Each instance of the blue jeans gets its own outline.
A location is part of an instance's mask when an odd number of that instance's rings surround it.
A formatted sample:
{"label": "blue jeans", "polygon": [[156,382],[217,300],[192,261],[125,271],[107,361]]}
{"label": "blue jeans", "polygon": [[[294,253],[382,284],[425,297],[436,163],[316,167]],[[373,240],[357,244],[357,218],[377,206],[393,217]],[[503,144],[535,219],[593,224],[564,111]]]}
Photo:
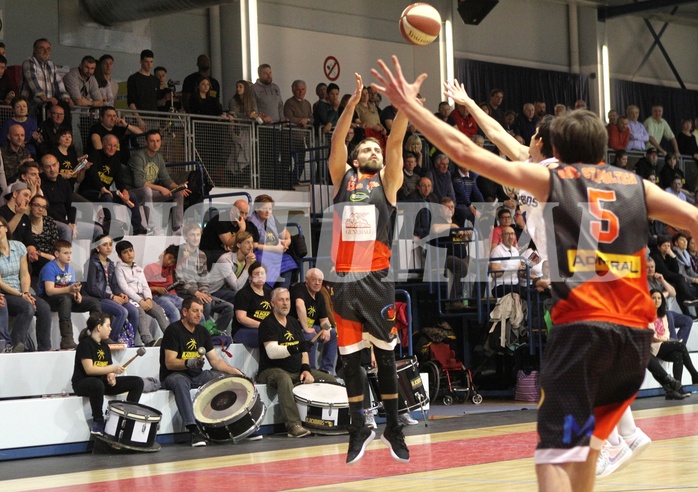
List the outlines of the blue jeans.
{"label": "blue jeans", "polygon": [[233,339],[235,343],[240,343],[244,345],[249,348],[259,348],[259,340],[258,329],[254,328],[239,328],[237,332],[234,334]]}
{"label": "blue jeans", "polygon": [[[117,341],[123,330],[124,323],[127,319],[133,325],[134,333],[139,330],[139,319],[138,308],[129,302],[122,305],[114,301],[107,299],[100,299],[102,311],[112,316],[112,320],[111,324],[112,328],[111,339]],[[143,343],[147,343],[151,341],[152,337],[150,338],[141,336]]]}
{"label": "blue jeans", "polygon": [[170,323],[173,323],[181,319],[181,315],[180,311],[182,305],[183,299],[176,295],[173,294],[157,295],[153,299],[164,311]]}
{"label": "blue jeans", "polygon": [[175,398],[176,405],[183,423],[186,426],[196,424],[193,409],[193,403],[191,398],[190,389],[201,386],[210,381],[224,374],[220,372],[212,370],[205,370],[193,378],[183,372],[175,372],[168,375],[162,383],[163,388],[173,391]]}
{"label": "blue jeans", "polygon": [[5,295],[6,307],[3,311],[16,318],[11,335],[12,339],[12,345],[16,345],[20,342],[26,344],[27,335],[32,320],[36,315],[36,334],[39,351],[46,351],[51,349],[51,310],[47,302],[40,298],[35,298],[36,308],[28,300],[17,296]]}
{"label": "blue jeans", "polygon": [[[335,374],[335,366],[337,358],[338,349],[337,336],[336,330],[332,329],[330,332],[330,340],[323,344],[321,360],[319,369],[331,374]],[[316,354],[318,344],[321,343],[319,339],[310,346],[309,356],[311,369],[316,369]],[[303,332],[306,341],[309,343],[314,336],[322,330],[319,325],[314,325],[315,334],[311,333]]]}
{"label": "blue jeans", "polygon": [[4,340],[7,346],[12,346],[12,340],[9,333],[9,316],[7,306],[0,307],[0,340]]}

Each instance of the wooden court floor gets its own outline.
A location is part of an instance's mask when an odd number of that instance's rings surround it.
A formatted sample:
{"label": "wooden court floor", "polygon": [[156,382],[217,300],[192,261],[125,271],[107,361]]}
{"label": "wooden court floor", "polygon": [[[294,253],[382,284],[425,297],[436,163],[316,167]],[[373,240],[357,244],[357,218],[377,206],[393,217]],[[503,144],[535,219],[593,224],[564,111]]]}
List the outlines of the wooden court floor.
{"label": "wooden court floor", "polygon": [[[450,490],[479,491],[535,491],[536,485],[532,454],[536,443],[535,410],[528,410],[436,417],[405,430],[411,454],[411,462],[403,465],[391,459],[387,447],[377,438],[369,447],[362,461],[351,467],[345,464],[347,436],[315,436],[297,440],[281,435],[265,436],[263,440],[194,448],[185,443],[168,445],[158,452],[120,455],[96,455],[90,454],[0,462],[0,491],[28,490],[111,491],[245,490],[250,491],[283,490],[429,491]],[[654,440],[645,452],[626,468],[596,483],[596,491],[655,491],[698,490],[698,394],[681,402],[668,402],[659,397],[638,400],[633,406],[636,423]]]}

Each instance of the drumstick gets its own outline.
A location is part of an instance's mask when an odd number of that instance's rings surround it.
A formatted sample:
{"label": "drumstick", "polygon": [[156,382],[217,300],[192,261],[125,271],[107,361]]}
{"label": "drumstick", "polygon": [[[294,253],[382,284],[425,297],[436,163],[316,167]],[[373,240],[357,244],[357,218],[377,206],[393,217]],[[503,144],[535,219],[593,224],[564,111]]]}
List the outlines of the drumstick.
{"label": "drumstick", "polygon": [[137,358],[137,357],[145,355],[146,351],[145,347],[141,347],[137,349],[137,354],[127,361],[123,366],[125,368]]}
{"label": "drumstick", "polygon": [[[331,327],[325,328],[324,327],[308,342],[312,344],[313,343],[317,340],[322,333],[322,331],[328,331],[333,327],[329,326]],[[326,324],[325,326],[327,326]]]}

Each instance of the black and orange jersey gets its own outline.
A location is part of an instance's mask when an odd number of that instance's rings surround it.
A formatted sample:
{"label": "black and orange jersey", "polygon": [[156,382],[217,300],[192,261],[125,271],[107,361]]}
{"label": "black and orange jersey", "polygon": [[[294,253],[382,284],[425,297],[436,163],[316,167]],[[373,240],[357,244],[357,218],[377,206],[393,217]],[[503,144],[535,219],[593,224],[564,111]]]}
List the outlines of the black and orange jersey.
{"label": "black and orange jersey", "polygon": [[560,280],[552,285],[555,301],[552,312],[553,323],[560,324],[582,321],[602,321],[645,329],[656,316],[656,310],[648,294],[646,274],[646,242],[648,235],[647,210],[642,179],[634,173],[604,164],[594,165],[563,165],[551,171],[551,190],[548,202],[552,207],[553,229],[549,231],[548,245],[555,244]]}
{"label": "black and orange jersey", "polygon": [[391,217],[396,207],[387,201],[379,173],[360,175],[354,167],[345,173],[334,201],[333,244],[332,254],[337,272],[364,272],[384,270],[390,267],[390,235]]}

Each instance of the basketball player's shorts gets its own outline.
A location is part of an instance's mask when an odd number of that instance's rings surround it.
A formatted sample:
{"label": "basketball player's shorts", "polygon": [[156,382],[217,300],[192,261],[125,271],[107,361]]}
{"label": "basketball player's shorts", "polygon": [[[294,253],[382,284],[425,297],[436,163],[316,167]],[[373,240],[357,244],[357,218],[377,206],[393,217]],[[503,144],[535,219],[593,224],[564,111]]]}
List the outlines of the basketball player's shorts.
{"label": "basketball player's shorts", "polygon": [[384,281],[388,275],[388,269],[371,272],[358,272],[338,273],[338,279],[334,285],[333,303],[338,336],[338,343],[340,354],[347,355],[367,347],[366,340],[379,348],[386,350],[394,350],[398,340],[395,324],[396,313],[395,306],[395,290],[392,280]]}
{"label": "basketball player's shorts", "polygon": [[604,322],[577,322],[553,327],[546,346],[540,374],[541,396],[538,408],[538,427],[539,441],[534,457],[536,464],[575,462],[585,461],[590,447],[598,450],[614,428],[625,410],[635,398],[645,376],[645,370],[649,361],[652,330],[635,328]]}

